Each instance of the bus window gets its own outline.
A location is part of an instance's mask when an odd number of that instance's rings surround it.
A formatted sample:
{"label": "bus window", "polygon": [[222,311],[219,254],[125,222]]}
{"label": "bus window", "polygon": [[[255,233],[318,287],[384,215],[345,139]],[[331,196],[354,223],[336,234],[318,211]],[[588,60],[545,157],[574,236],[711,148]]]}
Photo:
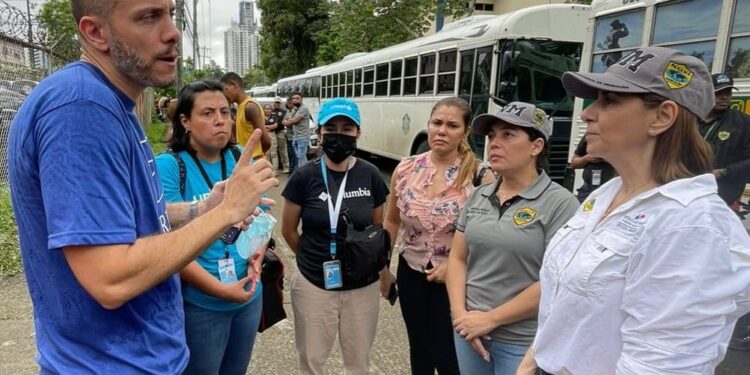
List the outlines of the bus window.
{"label": "bus window", "polygon": [[321,86],[320,83],[320,78],[318,77],[313,77],[312,80],[312,87],[311,91],[313,97],[320,97]]}
{"label": "bus window", "polygon": [[[511,45],[517,56],[513,59],[513,69],[499,66],[497,68],[507,72],[503,77],[498,71],[498,78],[515,84],[516,92],[502,94],[498,92],[495,96],[507,98],[506,100],[519,100],[531,103],[548,112],[556,111],[558,116],[571,115],[573,108],[573,98],[567,95],[562,85],[561,77],[565,71],[577,71],[579,66],[582,46],[580,43],[551,41],[545,40],[523,40]],[[515,82],[513,82],[513,72],[515,72]],[[502,85],[498,84],[497,92]]]}
{"label": "bus window", "polygon": [[351,97],[353,96],[354,80],[354,72],[355,71],[351,70],[346,73],[347,90],[346,88],[346,97],[352,98]]}
{"label": "bus window", "polygon": [[417,56],[412,58],[408,58],[405,60],[404,79],[404,84],[403,95],[412,95],[416,94],[416,90],[417,84],[416,80],[418,69],[418,60]]}
{"label": "bus window", "polygon": [[333,74],[332,75],[333,79],[332,84],[332,92],[331,97],[338,97],[339,95],[339,74],[335,73]]}
{"label": "bus window", "polygon": [[[485,47],[477,50],[475,69],[473,84],[473,95],[484,95],[489,96],[490,81],[491,77],[492,57],[492,47]],[[486,103],[481,112],[474,112],[477,113],[486,113],[487,110]]]}
{"label": "bus window", "polygon": [[355,83],[354,90],[354,97],[358,97],[361,96],[362,78],[362,69],[356,69],[354,73],[355,74],[354,85]]}
{"label": "bus window", "polygon": [[402,60],[397,60],[391,62],[390,84],[389,95],[393,96],[397,96],[401,95],[401,87],[402,65]]}
{"label": "bus window", "polygon": [[327,86],[328,76],[322,76],[321,79],[321,89],[322,87],[321,94],[321,98],[327,98]]}
{"label": "bus window", "polygon": [[370,66],[364,68],[364,75],[363,96],[373,95],[374,90],[374,67]]}
{"label": "bus window", "polygon": [[471,94],[471,87],[473,75],[474,65],[474,58],[475,50],[471,50],[467,51],[461,51],[461,70],[459,78],[459,97],[467,96]]}
{"label": "bus window", "polygon": [[707,66],[710,71],[714,58],[716,39],[721,9],[721,1],[711,0],[687,0],[656,7],[656,15],[654,25],[654,32],[652,40],[652,44],[676,49],[701,59]]}
{"label": "bus window", "polygon": [[[738,0],[735,6],[732,29],[732,37],[730,42],[729,53],[726,60],[725,72],[736,78],[746,78],[750,77],[750,37],[747,36],[750,31],[750,0]],[[739,33],[745,33],[741,35],[736,35]]]}
{"label": "bus window", "polygon": [[335,97],[335,89],[334,76],[336,75],[329,75],[328,83],[327,96],[329,98]]}
{"label": "bus window", "polygon": [[644,28],[644,20],[645,10],[635,11],[602,17],[597,19],[595,25],[594,54],[591,68],[592,72],[603,72],[609,66],[617,61],[631,50],[641,45]]}
{"label": "bus window", "polygon": [[376,65],[376,73],[375,96],[386,96],[388,93],[388,83],[389,73],[388,69],[389,64],[386,63]]}
{"label": "bus window", "polygon": [[340,72],[339,74],[338,72],[339,80],[339,86],[338,96],[343,97],[345,96],[346,86],[346,79],[345,72]]}
{"label": "bus window", "polygon": [[435,65],[436,59],[435,54],[430,54],[426,55],[421,55],[421,62],[419,84],[419,93],[423,94],[434,95],[434,81]]}
{"label": "bus window", "polygon": [[456,50],[452,50],[448,51],[439,52],[438,81],[438,85],[437,90],[439,94],[453,94],[455,89],[455,79],[457,52]]}

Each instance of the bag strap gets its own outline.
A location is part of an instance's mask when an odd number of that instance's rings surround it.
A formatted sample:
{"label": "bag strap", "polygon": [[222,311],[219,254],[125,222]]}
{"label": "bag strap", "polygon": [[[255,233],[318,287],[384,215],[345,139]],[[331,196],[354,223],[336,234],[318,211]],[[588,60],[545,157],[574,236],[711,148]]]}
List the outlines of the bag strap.
{"label": "bag strap", "polygon": [[178,153],[174,153],[172,149],[168,149],[165,153],[172,155],[175,159],[177,163],[178,167],[179,175],[179,186],[180,196],[185,200],[186,180],[186,169],[184,161]]}
{"label": "bag strap", "polygon": [[238,162],[240,158],[241,154],[241,150],[240,152],[238,145],[234,145],[230,147],[230,150],[235,160],[235,162]]}
{"label": "bag strap", "polygon": [[485,164],[480,169],[475,175],[473,180],[472,181],[473,186],[476,187],[480,186],[482,183],[482,181],[487,172],[490,168],[489,166]]}

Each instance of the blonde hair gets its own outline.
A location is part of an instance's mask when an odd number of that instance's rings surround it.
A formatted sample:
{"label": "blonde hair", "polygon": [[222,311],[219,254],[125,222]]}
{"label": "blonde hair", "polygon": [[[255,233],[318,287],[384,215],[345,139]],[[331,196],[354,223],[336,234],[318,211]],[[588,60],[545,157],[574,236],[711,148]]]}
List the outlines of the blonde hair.
{"label": "blonde hair", "polygon": [[464,129],[466,133],[458,147],[458,153],[461,160],[458,175],[454,183],[454,187],[458,187],[472,181],[479,165],[479,161],[468,143],[468,136],[470,133],[470,127],[472,116],[471,106],[463,99],[456,97],[449,97],[438,101],[433,107],[430,116],[432,116],[437,109],[441,107],[453,107],[458,108],[461,112],[464,123]]}
{"label": "blonde hair", "polygon": [[[657,136],[653,160],[651,167],[651,174],[655,181],[662,185],[678,179],[693,177],[702,174],[711,172],[713,155],[711,147],[700,135],[698,129],[698,117],[679,104],[677,117],[670,128]],[[668,99],[654,94],[645,94],[640,97],[647,108],[653,109]]]}

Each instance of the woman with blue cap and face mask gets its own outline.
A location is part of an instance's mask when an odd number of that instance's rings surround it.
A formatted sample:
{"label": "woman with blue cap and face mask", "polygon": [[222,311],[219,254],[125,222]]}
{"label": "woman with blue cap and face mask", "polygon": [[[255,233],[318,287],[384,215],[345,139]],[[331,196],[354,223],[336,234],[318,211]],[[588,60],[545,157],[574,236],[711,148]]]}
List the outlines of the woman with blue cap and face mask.
{"label": "woman with blue cap and face mask", "polygon": [[[335,98],[325,102],[320,109],[318,130],[324,154],[321,158],[303,165],[294,171],[283,192],[282,233],[289,246],[296,253],[297,269],[292,279],[291,296],[295,322],[295,342],[299,357],[299,374],[323,374],[326,361],[338,333],[346,373],[368,374],[370,350],[374,341],[379,311],[380,273],[376,270],[357,279],[352,279],[343,271],[340,259],[347,237],[348,223],[359,229],[383,222],[383,207],[388,194],[388,189],[377,168],[368,162],[353,156],[362,125],[359,110],[354,100]],[[302,221],[302,233],[296,230]]]}
{"label": "woman with blue cap and face mask", "polygon": [[736,319],[750,310],[750,239],[738,218],[718,196],[716,180],[711,171],[711,150],[698,131],[698,119],[705,117],[712,109],[714,98],[710,73],[701,60],[676,50],[660,47],[645,47],[629,53],[602,73],[567,72],[562,77],[567,91],[575,96],[594,100],[581,114],[586,125],[587,152],[610,163],[620,175],[591,193],[568,223],[558,231],[548,246],[540,274],[541,298],[539,309],[539,326],[534,342],[517,374],[595,375],[610,374],[668,374],[697,375],[712,374],[724,355]]}

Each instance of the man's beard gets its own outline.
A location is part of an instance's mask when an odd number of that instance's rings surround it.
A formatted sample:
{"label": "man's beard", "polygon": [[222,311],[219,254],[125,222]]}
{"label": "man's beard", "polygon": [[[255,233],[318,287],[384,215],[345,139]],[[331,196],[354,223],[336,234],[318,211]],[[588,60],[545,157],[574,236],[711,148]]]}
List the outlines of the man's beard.
{"label": "man's beard", "polygon": [[169,54],[169,50],[158,55],[149,61],[138,55],[134,48],[122,42],[119,37],[114,36],[111,51],[112,60],[114,65],[127,76],[141,84],[148,87],[167,87],[172,85],[175,81],[176,75],[172,74],[168,76],[161,76],[153,72],[153,66],[158,56]]}

